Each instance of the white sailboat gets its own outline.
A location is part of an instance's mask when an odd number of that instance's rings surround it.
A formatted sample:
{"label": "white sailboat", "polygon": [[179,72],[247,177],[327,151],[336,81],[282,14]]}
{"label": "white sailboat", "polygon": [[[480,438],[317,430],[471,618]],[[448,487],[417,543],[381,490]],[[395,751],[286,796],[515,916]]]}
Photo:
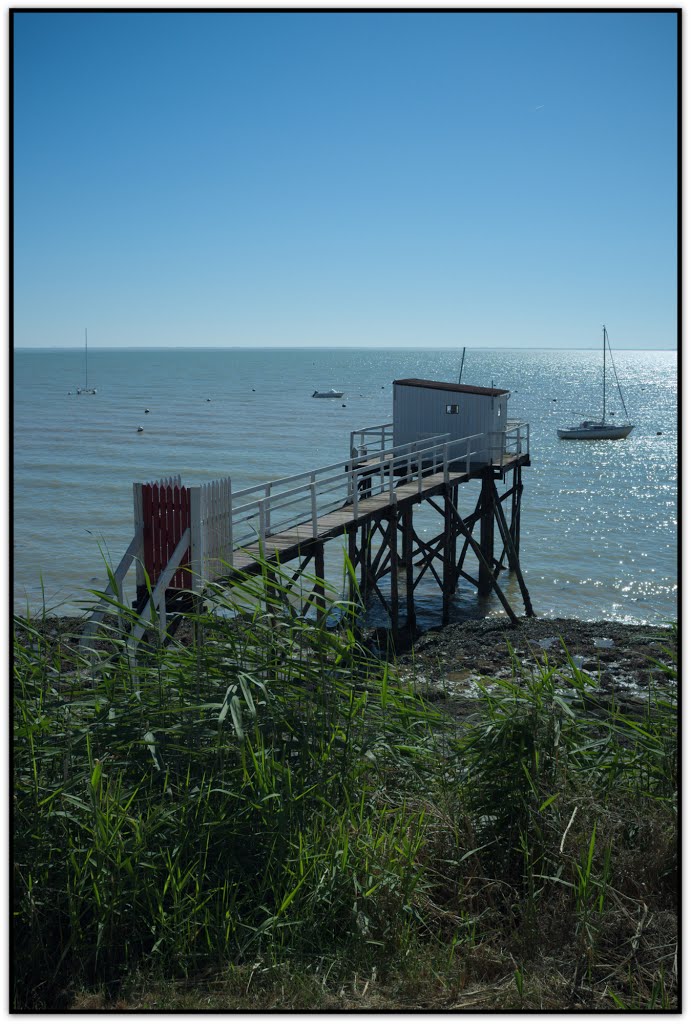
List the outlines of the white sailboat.
{"label": "white sailboat", "polygon": [[609,343],[606,328],[603,324],[603,381],[602,404],[602,417],[601,421],[585,420],[576,426],[558,429],[557,434],[560,439],[583,440],[617,440],[627,438],[635,426],[628,421],[628,414],[616,373],[613,356],[610,348],[614,375],[627,422],[620,424],[606,423],[606,350]]}
{"label": "white sailboat", "polygon": [[97,389],[88,387],[88,347],[87,330],[85,327],[85,383],[84,387],[77,387],[76,392],[77,395],[85,394],[94,395],[97,393]]}

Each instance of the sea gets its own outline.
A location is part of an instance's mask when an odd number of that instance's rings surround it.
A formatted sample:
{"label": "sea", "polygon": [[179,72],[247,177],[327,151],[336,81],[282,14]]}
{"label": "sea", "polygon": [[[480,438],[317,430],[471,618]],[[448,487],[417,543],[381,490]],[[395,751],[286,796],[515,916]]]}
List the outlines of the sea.
{"label": "sea", "polygon": [[[133,536],[133,483],[180,475],[186,485],[230,476],[234,490],[344,461],[349,456],[349,431],[392,420],[392,380],[409,377],[459,381],[461,349],[268,348],[102,349],[89,347],[88,374],[96,395],[76,395],[85,373],[83,350],[16,349],[13,359],[13,602],[17,613],[79,614],[106,583],[105,563],[116,566]],[[536,615],[663,625],[677,619],[677,360],[675,351],[617,351],[616,373],[635,431],[624,441],[573,442],[557,440],[557,428],[600,416],[602,396],[602,354],[596,349],[575,351],[466,348],[462,383],[510,389],[509,417],[530,423],[531,466],[524,470],[520,553],[522,569]],[[461,581],[451,610],[454,622],[503,613],[496,597],[480,598],[472,585]],[[428,629],[441,621],[441,594],[430,573],[415,591],[420,626]],[[326,574],[337,590],[343,578],[343,553],[335,541],[327,546]],[[516,577],[503,574],[500,581],[514,609],[523,613]],[[433,512],[422,509],[415,525],[430,536],[441,532]],[[623,414],[612,374],[607,410],[617,422]],[[461,487],[462,512],[469,515],[476,502],[475,483]],[[342,389],[343,399],[313,400],[313,390]],[[375,623],[380,612],[373,606],[369,614]]]}

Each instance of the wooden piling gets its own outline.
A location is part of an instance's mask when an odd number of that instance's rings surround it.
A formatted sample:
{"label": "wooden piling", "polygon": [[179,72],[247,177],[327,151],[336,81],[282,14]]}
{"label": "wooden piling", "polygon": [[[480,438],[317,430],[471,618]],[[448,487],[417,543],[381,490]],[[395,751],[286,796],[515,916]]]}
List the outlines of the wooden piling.
{"label": "wooden piling", "polygon": [[397,544],[398,530],[397,526],[398,520],[398,511],[395,505],[389,521],[390,584],[390,616],[392,636],[395,645],[398,638],[399,604],[398,585],[398,557]]}
{"label": "wooden piling", "polygon": [[325,573],[324,550],[324,542],[316,545],[314,554],[315,572],[316,577],[314,590],[315,598],[315,603],[318,619],[324,615],[326,608],[324,583]]}
{"label": "wooden piling", "polygon": [[527,616],[532,617],[534,614],[530,598],[522,573],[519,561],[501,503],[498,498],[495,486],[494,488],[495,500],[494,507],[496,518],[507,554],[510,568],[516,575],[522,595]]}
{"label": "wooden piling", "polygon": [[357,598],[356,572],[358,560],[357,529],[350,529],[347,534],[348,540],[348,557],[350,564],[348,575],[348,598],[350,602],[354,604]]}
{"label": "wooden piling", "polygon": [[457,535],[453,527],[453,495],[452,488],[447,484],[444,495],[444,535],[442,581],[442,624],[446,625],[449,621],[452,597],[455,592],[457,582],[455,558],[455,539]]}
{"label": "wooden piling", "polygon": [[411,505],[402,510],[402,528],[403,532],[402,547],[402,554],[405,570],[406,592],[406,624],[408,632],[412,635],[416,625],[416,615],[414,595],[414,578],[413,545],[414,538],[413,523],[413,506]]}
{"label": "wooden piling", "polygon": [[494,581],[494,489],[491,469],[483,471],[481,487],[480,549],[483,557],[480,561],[478,590],[481,596],[487,596],[491,591]]}

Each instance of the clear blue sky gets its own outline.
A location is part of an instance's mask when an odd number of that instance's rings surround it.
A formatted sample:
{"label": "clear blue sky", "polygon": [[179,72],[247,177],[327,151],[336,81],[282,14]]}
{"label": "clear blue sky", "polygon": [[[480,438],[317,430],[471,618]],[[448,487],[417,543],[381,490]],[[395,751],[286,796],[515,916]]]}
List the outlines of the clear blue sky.
{"label": "clear blue sky", "polygon": [[604,322],[616,348],[672,348],[677,338],[677,20],[672,13],[404,13],[267,13],[15,13],[14,18],[14,340],[16,347],[81,345],[88,326],[90,346],[228,346],[232,345],[598,347]]}

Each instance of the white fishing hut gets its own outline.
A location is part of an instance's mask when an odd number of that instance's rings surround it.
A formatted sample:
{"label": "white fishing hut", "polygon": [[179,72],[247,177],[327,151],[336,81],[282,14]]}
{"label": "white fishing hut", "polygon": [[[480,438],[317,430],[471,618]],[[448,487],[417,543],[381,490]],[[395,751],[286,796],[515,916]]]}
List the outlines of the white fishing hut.
{"label": "white fishing hut", "polygon": [[393,382],[393,442],[396,446],[417,442],[440,435],[448,434],[451,441],[478,435],[487,435],[487,445],[492,448],[497,442],[497,435],[504,435],[509,425],[507,407],[510,390],[420,379],[401,379]]}

